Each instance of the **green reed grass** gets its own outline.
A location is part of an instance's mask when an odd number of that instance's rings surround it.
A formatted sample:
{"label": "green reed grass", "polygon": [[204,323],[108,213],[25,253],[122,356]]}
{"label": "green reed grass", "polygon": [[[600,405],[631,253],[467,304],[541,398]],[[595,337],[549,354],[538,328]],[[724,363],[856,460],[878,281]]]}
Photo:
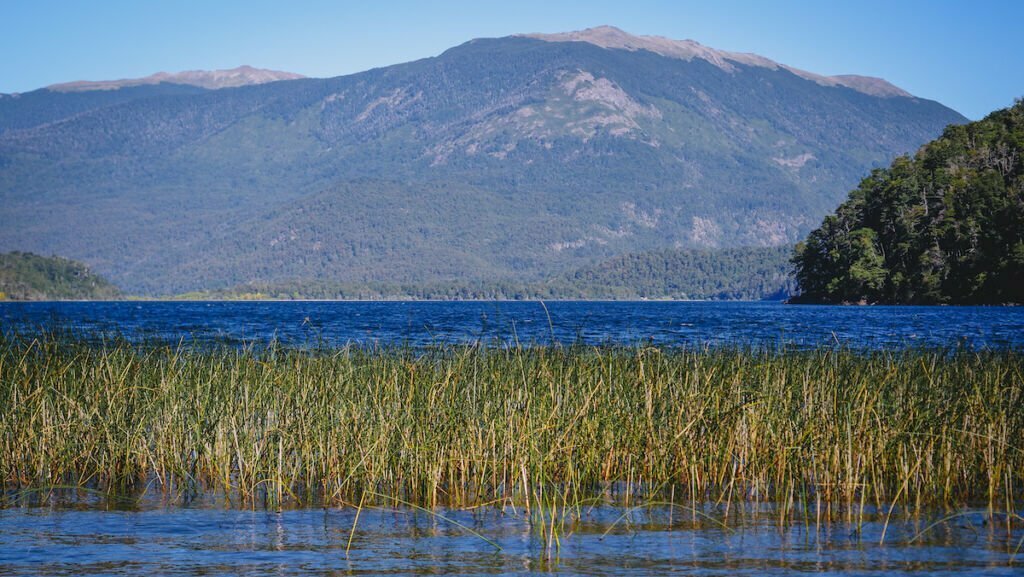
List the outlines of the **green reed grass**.
{"label": "green reed grass", "polygon": [[378,350],[351,348],[305,351],[277,347],[196,349],[176,346],[84,343],[65,337],[0,338],[0,483],[8,500],[22,491],[71,486],[117,494],[146,490],[178,494],[213,491],[237,506],[327,505],[402,502],[421,507],[503,505],[541,513],[542,528],[556,542],[568,512],[600,499],[632,507],[655,502],[722,504],[766,502],[777,504],[781,521],[800,508],[808,515],[855,519],[867,509],[886,513],[897,507],[956,507],[975,502],[1015,516],[1024,487],[1024,385],[1020,352],[916,351],[861,353],[842,350],[776,351],[585,347],[500,349],[474,346]]}

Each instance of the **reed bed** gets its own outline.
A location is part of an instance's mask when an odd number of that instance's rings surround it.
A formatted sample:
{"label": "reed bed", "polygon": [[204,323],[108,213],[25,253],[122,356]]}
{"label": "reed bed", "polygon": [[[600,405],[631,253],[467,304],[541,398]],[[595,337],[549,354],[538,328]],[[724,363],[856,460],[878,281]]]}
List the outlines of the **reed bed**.
{"label": "reed bed", "polygon": [[211,491],[236,506],[404,504],[417,507],[502,505],[558,511],[603,499],[630,506],[659,502],[774,503],[784,517],[798,508],[843,516],[908,507],[957,507],[978,503],[1016,518],[1024,474],[1024,383],[1021,354],[1013,351],[911,351],[866,353],[841,350],[781,351],[582,347],[489,348],[480,346],[371,350],[352,347],[309,351],[278,347],[246,348],[84,343],[68,337],[18,338],[0,337],[0,480],[5,498],[62,487],[122,494],[162,492],[171,497]]}

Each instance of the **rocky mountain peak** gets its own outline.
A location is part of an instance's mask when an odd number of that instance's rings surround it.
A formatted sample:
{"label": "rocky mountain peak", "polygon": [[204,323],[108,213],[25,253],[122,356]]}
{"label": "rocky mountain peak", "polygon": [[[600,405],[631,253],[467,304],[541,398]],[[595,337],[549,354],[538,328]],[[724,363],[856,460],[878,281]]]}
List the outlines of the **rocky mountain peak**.
{"label": "rocky mountain peak", "polygon": [[644,50],[667,57],[685,60],[702,59],[728,72],[735,71],[736,65],[755,66],[773,69],[783,69],[824,86],[843,86],[872,96],[889,97],[911,97],[909,93],[880,78],[855,75],[824,76],[784,65],[757,54],[725,51],[707,47],[691,39],[677,40],[659,36],[633,35],[613,26],[604,25],[577,31],[550,34],[534,33],[521,36],[552,42],[585,42],[608,49],[617,49],[633,51]]}

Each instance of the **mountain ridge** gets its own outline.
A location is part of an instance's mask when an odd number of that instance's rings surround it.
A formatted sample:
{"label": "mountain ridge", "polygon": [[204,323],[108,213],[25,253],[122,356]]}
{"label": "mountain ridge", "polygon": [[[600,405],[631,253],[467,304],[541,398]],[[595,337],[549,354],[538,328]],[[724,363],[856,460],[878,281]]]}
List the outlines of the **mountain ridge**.
{"label": "mountain ridge", "polygon": [[577,31],[550,34],[536,33],[519,35],[551,42],[586,42],[607,49],[646,50],[663,56],[688,60],[699,58],[730,72],[736,69],[730,62],[773,69],[783,69],[824,86],[844,86],[869,95],[886,97],[891,96],[913,97],[910,93],[881,78],[851,74],[826,76],[781,64],[758,54],[726,51],[710,48],[690,39],[676,40],[661,36],[633,35],[613,26],[604,25]]}
{"label": "mountain ridge", "polygon": [[[552,42],[585,42],[608,49],[645,50],[665,56],[689,60],[696,57],[711,62],[727,71],[732,69],[729,61],[775,69],[784,69],[825,86],[844,86],[869,95],[914,97],[913,95],[882,78],[854,74],[822,75],[782,64],[757,54],[713,49],[691,39],[675,39],[654,35],[633,35],[609,24],[574,31],[557,33],[531,33],[515,34],[510,37],[532,38]],[[217,70],[199,69],[176,72],[159,72],[143,77],[112,80],[78,80],[48,85],[42,89],[60,92],[73,92],[93,90],[114,90],[125,87],[164,83],[191,85],[209,89],[244,86],[286,80],[304,79],[309,77],[296,73],[258,68],[247,65],[241,65],[235,68]],[[21,95],[20,92],[1,96]],[[469,42],[488,39],[477,38]]]}
{"label": "mountain ridge", "polygon": [[256,68],[246,65],[242,65],[236,68],[219,70],[191,70],[172,73],[162,72],[139,78],[92,81],[82,80],[48,85],[45,89],[58,92],[77,92],[95,90],[115,90],[126,87],[165,83],[189,85],[209,89],[231,88],[287,80],[295,80],[307,77],[296,73]]}

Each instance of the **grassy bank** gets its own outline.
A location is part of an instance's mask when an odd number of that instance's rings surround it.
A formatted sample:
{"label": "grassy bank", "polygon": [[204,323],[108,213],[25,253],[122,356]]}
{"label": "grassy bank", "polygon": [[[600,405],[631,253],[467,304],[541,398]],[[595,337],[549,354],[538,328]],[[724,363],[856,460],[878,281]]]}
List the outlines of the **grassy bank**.
{"label": "grassy bank", "polygon": [[628,504],[659,500],[721,502],[771,501],[786,509],[801,504],[848,512],[903,506],[955,506],[981,502],[998,511],[1015,512],[1024,491],[1024,381],[1019,352],[909,352],[868,354],[839,351],[781,352],[662,350],[647,348],[540,348],[503,350],[467,347],[427,351],[178,349],[172,346],[89,345],[58,337],[38,340],[0,339],[0,477],[7,500],[28,490],[73,486],[114,493],[216,491],[236,505],[353,504],[392,499],[421,506],[503,503],[526,507],[581,504],[598,497]]}

